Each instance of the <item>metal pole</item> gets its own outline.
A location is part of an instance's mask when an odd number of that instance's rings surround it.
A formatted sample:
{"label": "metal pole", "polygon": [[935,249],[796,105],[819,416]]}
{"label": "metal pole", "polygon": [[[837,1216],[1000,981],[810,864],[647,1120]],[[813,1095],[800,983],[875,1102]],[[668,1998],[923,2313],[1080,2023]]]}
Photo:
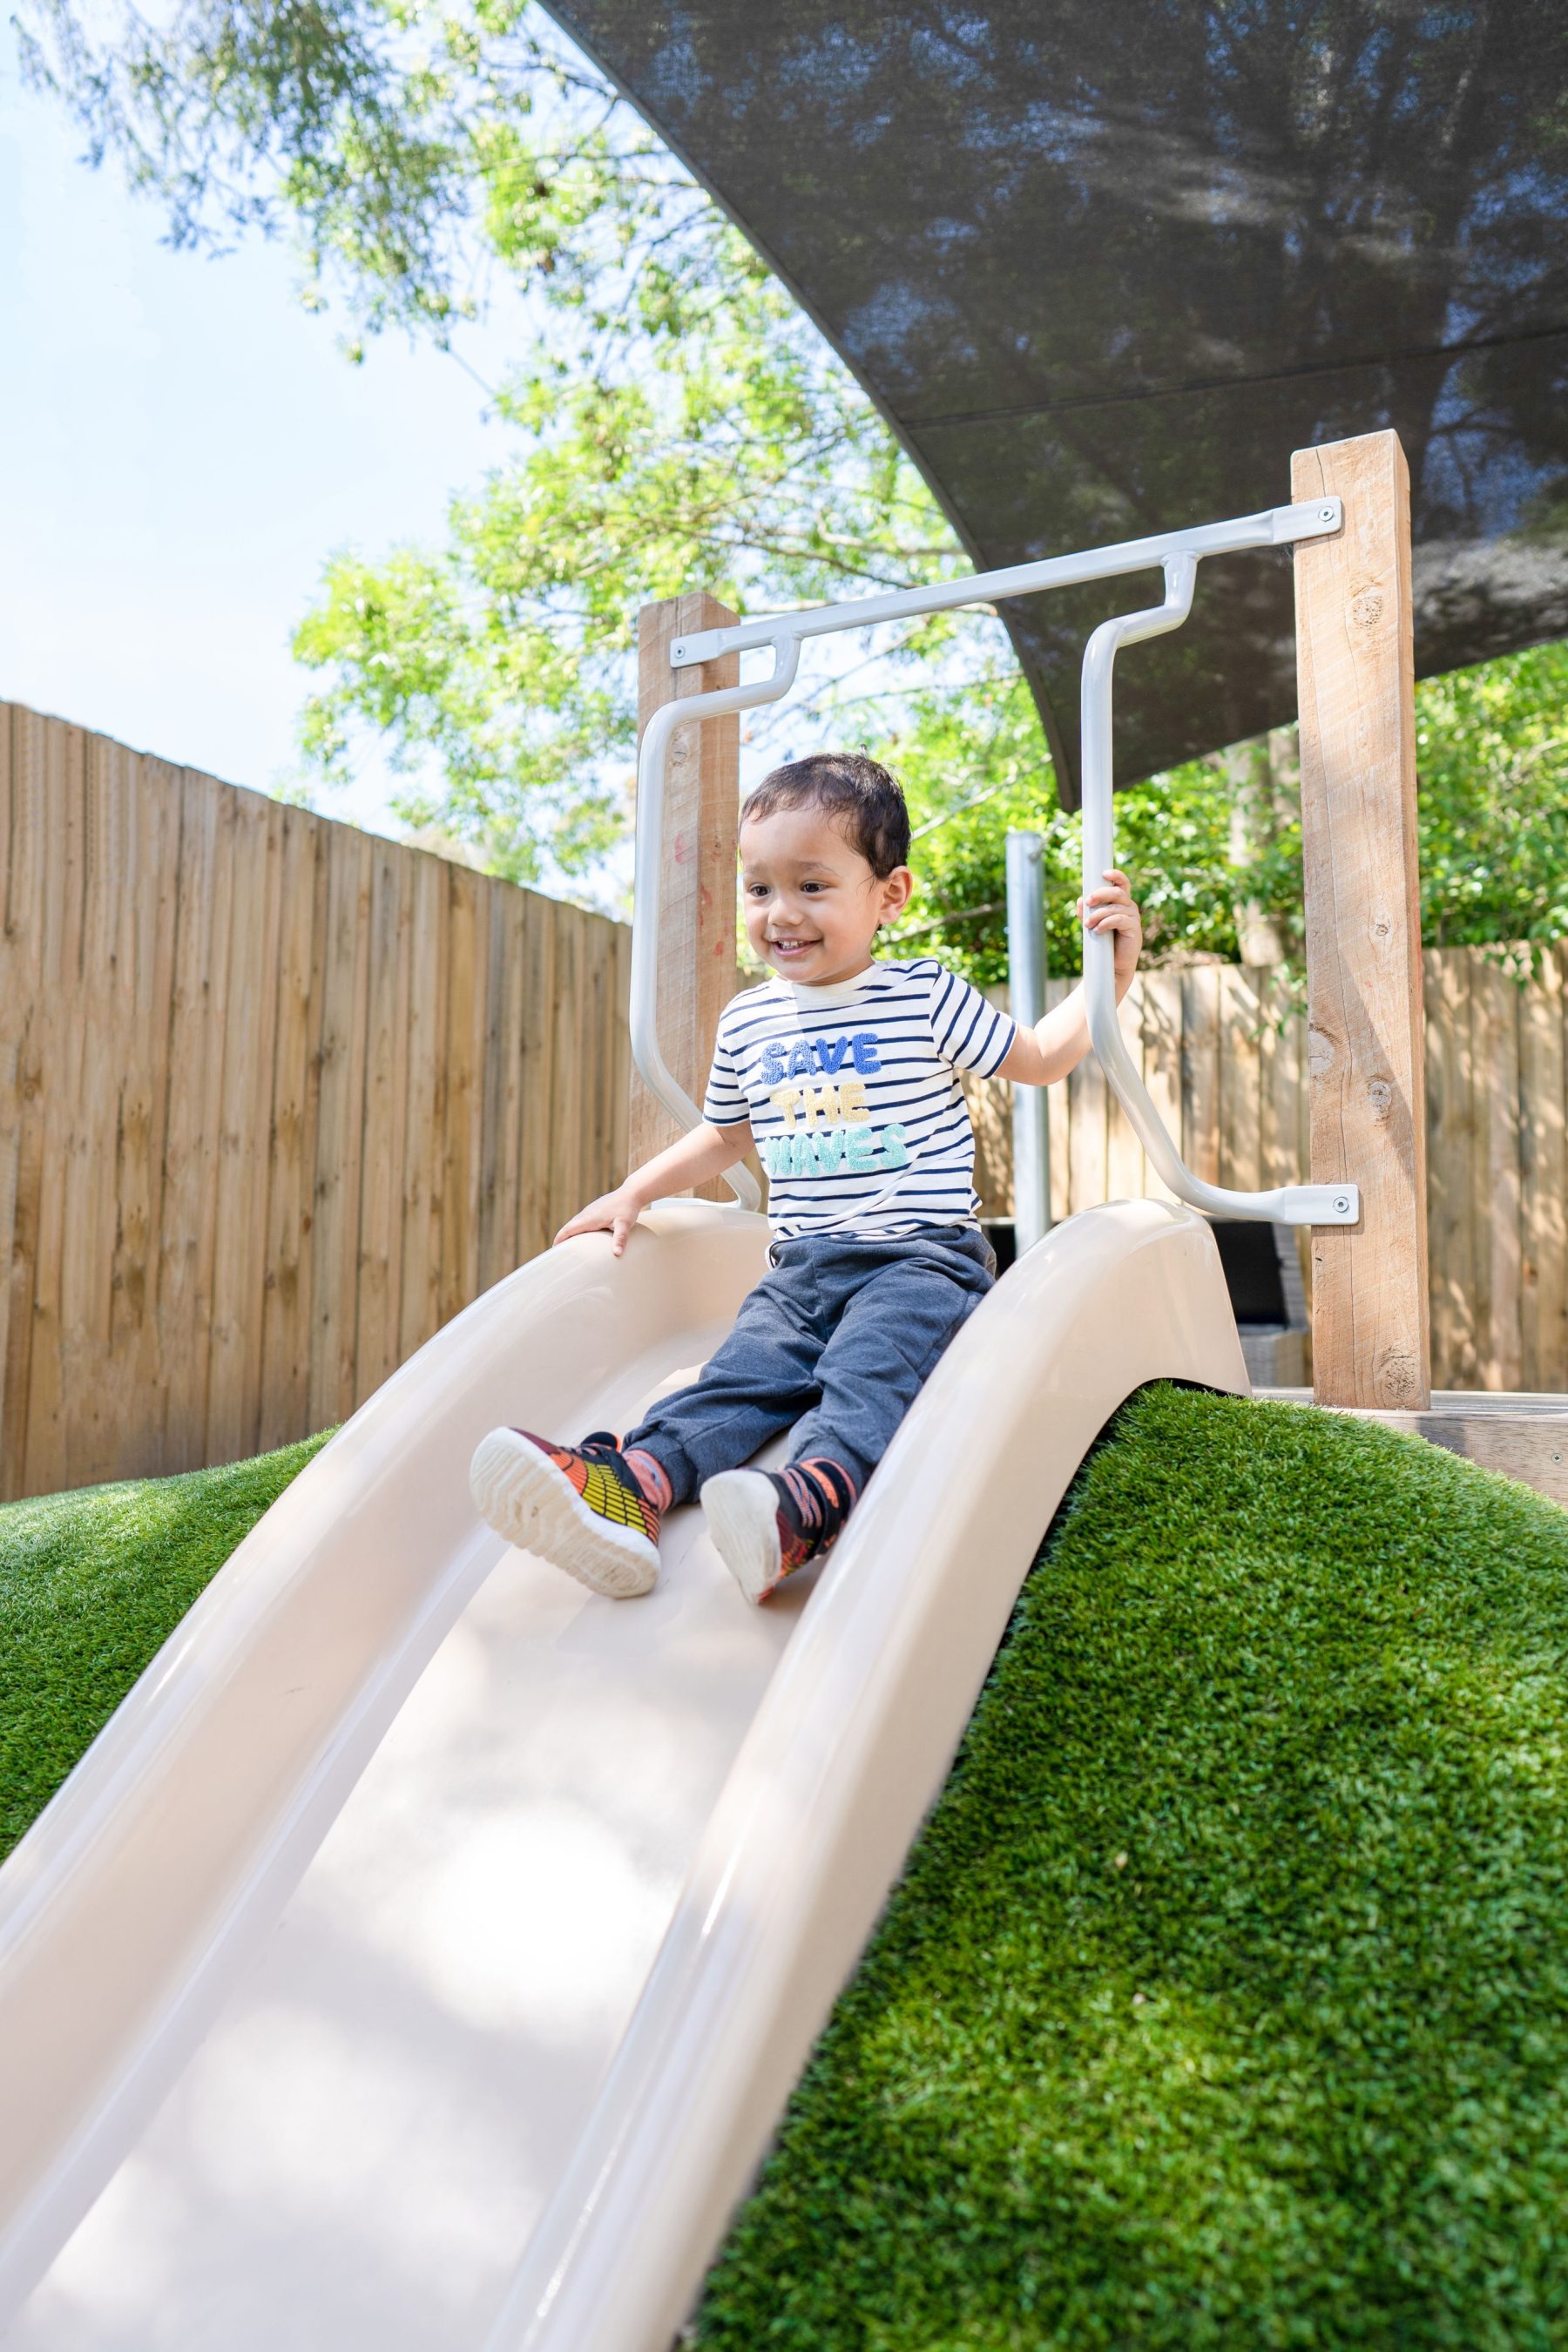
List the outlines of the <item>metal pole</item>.
{"label": "metal pole", "polygon": [[[1035,831],[1009,831],[1005,840],[1005,885],[1011,1012],[1019,1025],[1036,1026],[1046,1012],[1047,939],[1044,903],[1044,839]],[[1014,1214],[1016,1255],[1021,1255],[1043,1238],[1051,1224],[1047,1089],[1017,1085],[1013,1088]]]}

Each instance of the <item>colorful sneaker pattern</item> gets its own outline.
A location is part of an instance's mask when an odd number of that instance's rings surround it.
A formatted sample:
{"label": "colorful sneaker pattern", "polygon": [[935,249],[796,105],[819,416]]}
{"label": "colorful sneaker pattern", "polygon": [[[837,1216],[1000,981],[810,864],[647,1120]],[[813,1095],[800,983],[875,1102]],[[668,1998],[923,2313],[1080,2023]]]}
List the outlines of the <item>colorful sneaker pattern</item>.
{"label": "colorful sneaker pattern", "polygon": [[721,1473],[703,1484],[700,1499],[713,1543],[750,1602],[760,1605],[786,1576],[828,1549],[836,1539],[857,1497],[853,1481],[839,1464],[820,1458],[794,1465],[778,1474],[747,1470]]}
{"label": "colorful sneaker pattern", "polygon": [[616,1598],[637,1597],[651,1589],[658,1578],[659,1515],[627,1465],[613,1433],[594,1432],[578,1446],[568,1446],[520,1429],[497,1429],[481,1441],[470,1465],[469,1487],[483,1518],[509,1541],[552,1563],[594,1591]]}

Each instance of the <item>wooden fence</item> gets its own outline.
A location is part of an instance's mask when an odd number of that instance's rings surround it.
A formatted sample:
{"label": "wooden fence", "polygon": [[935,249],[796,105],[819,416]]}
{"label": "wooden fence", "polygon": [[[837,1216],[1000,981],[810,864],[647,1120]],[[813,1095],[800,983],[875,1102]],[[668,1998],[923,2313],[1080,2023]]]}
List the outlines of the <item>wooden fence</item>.
{"label": "wooden fence", "polygon": [[[628,933],[614,923],[146,756],[16,706],[0,704],[0,1244],[9,1236],[9,1282],[0,1284],[0,1496],[6,1497],[240,1458],[341,1420],[453,1313],[545,1243],[564,1214],[623,1172],[626,1153]],[[1426,956],[1433,1376],[1439,1387],[1568,1390],[1568,1239],[1565,1235],[1564,958],[1521,982],[1484,950]],[[1251,1188],[1306,1175],[1305,1022],[1282,977],[1270,970],[1202,966],[1145,973],[1123,1006],[1123,1031],[1190,1165],[1214,1181]],[[1054,1213],[1160,1188],[1092,1061],[1051,1097]],[[1009,1096],[976,1087],[980,1187],[990,1213],[1010,1212]]]}
{"label": "wooden fence", "polygon": [[[1564,1010],[1568,960],[1557,950],[1528,979],[1484,949],[1459,949],[1425,954],[1430,1295],[1435,1387],[1568,1391],[1568,1242],[1565,1238]],[[1273,970],[1211,965],[1144,973],[1122,1004],[1122,1033],[1189,1166],[1207,1181],[1251,1190],[1307,1178],[1306,1018],[1281,975]],[[1163,1192],[1097,1064],[1088,1061],[1050,1099],[1053,1213],[1058,1217],[1106,1198]],[[1011,1213],[1010,1108],[1003,1089],[973,1090],[981,1141],[978,1181],[986,1213]],[[1048,993],[1055,1003],[1071,983],[1054,982]]]}
{"label": "wooden fence", "polygon": [[0,704],[0,1241],[8,1241],[10,1280],[0,1286],[0,1495],[10,1497],[239,1458],[338,1422],[460,1307],[546,1242],[556,1223],[625,1170],[628,1074],[626,1019],[629,933],[612,922],[150,757],[20,707]]}

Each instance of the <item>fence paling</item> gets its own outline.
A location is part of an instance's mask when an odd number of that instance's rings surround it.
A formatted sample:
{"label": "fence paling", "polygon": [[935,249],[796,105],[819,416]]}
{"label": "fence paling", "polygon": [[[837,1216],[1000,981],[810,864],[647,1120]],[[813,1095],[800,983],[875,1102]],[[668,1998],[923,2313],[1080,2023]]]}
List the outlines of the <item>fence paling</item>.
{"label": "fence paling", "polygon": [[193,1467],[287,1443],[349,1412],[451,1314],[546,1241],[571,1210],[624,1173],[626,1147],[626,936],[622,926],[147,756],[16,705],[0,705],[0,1231],[10,1278],[0,1292],[0,1496]]}
{"label": "fence paling", "polygon": [[1531,1390],[1568,1390],[1568,1225],[1565,1222],[1568,1158],[1565,1149],[1563,966],[1555,955],[1546,961],[1539,985],[1530,992],[1521,1010],[1521,1129],[1523,1381]]}

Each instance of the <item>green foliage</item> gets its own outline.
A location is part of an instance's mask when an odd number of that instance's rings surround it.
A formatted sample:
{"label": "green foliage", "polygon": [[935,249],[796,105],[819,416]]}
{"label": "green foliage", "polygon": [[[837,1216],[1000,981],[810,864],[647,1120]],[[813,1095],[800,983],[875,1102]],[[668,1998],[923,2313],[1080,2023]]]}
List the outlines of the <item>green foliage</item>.
{"label": "green foliage", "polygon": [[[1544,946],[1568,937],[1568,642],[1558,641],[1420,683],[1415,689],[1423,939],[1431,947],[1519,942]],[[879,747],[903,771],[919,824],[941,821],[916,846],[922,889],[905,931],[910,944],[938,950],[984,985],[1005,977],[1004,843],[1009,827],[1030,826],[1046,835],[1050,881],[1048,941],[1052,971],[1076,974],[1081,961],[1073,906],[1079,887],[1079,824],[1056,808],[1053,775],[1022,679],[1015,675],[985,681],[970,693],[912,697],[909,730]],[[1142,896],[1151,956],[1195,952],[1237,957],[1243,908],[1292,962],[1302,956],[1301,841],[1293,729],[1156,776],[1118,794],[1118,853]]]}
{"label": "green foliage", "polygon": [[1422,683],[1416,691],[1424,939],[1431,947],[1514,940],[1547,943],[1568,937],[1568,642],[1558,642]]}
{"label": "green foliage", "polygon": [[701,269],[678,287],[656,271],[633,271],[623,313],[583,336],[541,347],[510,384],[500,407],[521,432],[515,455],[473,496],[454,500],[445,548],[403,551],[374,563],[342,555],[328,567],[325,600],[298,631],[296,653],[331,679],[307,709],[307,749],[329,775],[352,762],[356,730],[374,727],[410,771],[438,763],[439,785],[408,794],[401,812],[416,824],[437,824],[480,847],[491,869],[531,880],[543,853],[563,872],[581,872],[624,830],[636,718],[635,615],[640,602],[678,593],[697,577],[731,603],[754,605],[836,594],[847,582],[906,583],[956,561],[920,484],[871,412],[734,230],[705,215],[711,243]]}
{"label": "green foliage", "polygon": [[[1415,690],[1418,840],[1423,939],[1431,948],[1526,941],[1539,948],[1568,936],[1568,643],[1558,641],[1419,683]],[[1300,806],[1294,757],[1269,764],[1266,745],[1250,746],[1252,775],[1235,751],[1226,759],[1228,795],[1254,812],[1253,838],[1229,882],[1237,900],[1254,903],[1289,954],[1300,957],[1302,922]]]}
{"label": "green foliage", "polygon": [[1013,2352],[1390,2346],[1507,2352],[1561,2344],[1568,2328],[1561,2216],[1568,2176],[1568,1522],[1554,1506],[1431,1447],[1332,1416],[1156,1388],[1135,1398],[1083,1473],[1026,1589],[951,1780],[792,2106],[776,2149],[711,2278],[695,2336],[707,2352]]}
{"label": "green foliage", "polygon": [[[1080,886],[1081,824],[1058,803],[1054,772],[1026,687],[1016,671],[973,683],[968,689],[912,695],[907,730],[877,747],[902,776],[913,816],[912,862],[920,882],[909,919],[885,940],[889,950],[936,951],[984,986],[1005,979],[1005,841],[1009,829],[1036,829],[1046,843],[1047,954],[1052,972],[1075,975],[1081,970],[1081,936],[1075,911]],[[1123,792],[1118,798],[1118,851],[1139,888],[1151,954],[1194,950],[1234,958],[1237,949],[1234,896],[1237,879],[1226,853],[1231,806],[1224,778],[1208,763],[1195,762]]]}
{"label": "green foliage", "polygon": [[236,1465],[148,1482],[117,1484],[0,1507],[0,1858],[20,1837],[239,1540],[325,1441],[323,1435]]}
{"label": "green foliage", "polygon": [[180,0],[154,22],[131,5],[89,16],[64,0],[29,0],[16,18],[29,77],[60,93],[88,136],[89,161],[117,155],[132,184],[164,202],[174,244],[215,247],[250,228],[296,232],[310,268],[308,299],[324,303],[329,283],[348,289],[354,311],[372,331],[392,322],[444,329],[472,311],[472,226],[493,182],[508,204],[515,243],[531,246],[536,267],[552,268],[558,241],[555,202],[546,173],[531,171],[525,138],[483,168],[494,117],[527,122],[541,97],[587,97],[603,110],[605,88],[524,0],[482,1],[465,17],[398,0]]}

